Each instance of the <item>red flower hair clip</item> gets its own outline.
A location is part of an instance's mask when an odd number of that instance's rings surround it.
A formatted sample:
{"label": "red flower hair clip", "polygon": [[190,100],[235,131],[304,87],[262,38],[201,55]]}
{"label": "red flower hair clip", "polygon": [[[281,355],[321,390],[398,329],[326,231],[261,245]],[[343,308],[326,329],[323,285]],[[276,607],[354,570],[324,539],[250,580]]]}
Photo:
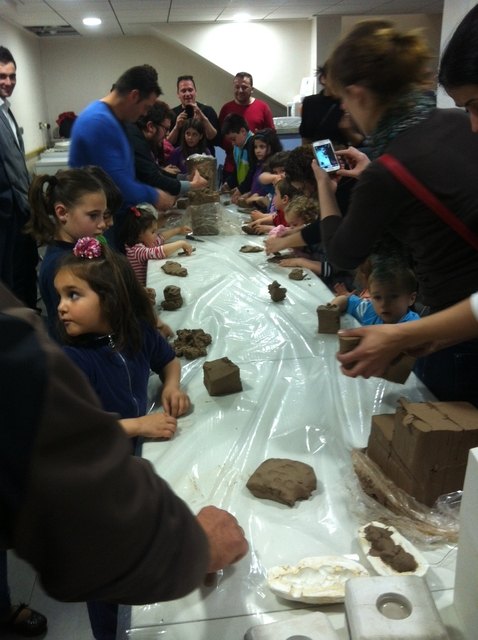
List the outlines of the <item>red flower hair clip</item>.
{"label": "red flower hair clip", "polygon": [[133,206],[131,207],[130,208],[131,212],[133,213],[136,218],[140,218],[141,216],[141,212],[137,207]]}
{"label": "red flower hair clip", "polygon": [[100,242],[95,238],[91,237],[83,237],[77,241],[73,250],[73,254],[77,257],[85,259],[92,259],[101,257],[102,253],[102,246]]}

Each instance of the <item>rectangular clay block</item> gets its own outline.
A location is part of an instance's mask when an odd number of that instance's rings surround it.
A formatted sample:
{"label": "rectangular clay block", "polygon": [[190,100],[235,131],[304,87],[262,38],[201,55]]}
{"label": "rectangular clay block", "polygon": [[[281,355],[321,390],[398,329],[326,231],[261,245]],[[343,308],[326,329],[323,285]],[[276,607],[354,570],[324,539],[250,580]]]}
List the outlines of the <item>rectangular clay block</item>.
{"label": "rectangular clay block", "polygon": [[[460,438],[460,434],[477,434],[472,428],[476,409],[467,403],[408,403],[402,399],[401,406],[395,415],[386,414],[373,416],[370,436],[368,443],[367,454],[397,486],[422,503],[432,507],[438,496],[462,489],[466,467],[466,451],[461,450],[464,443],[467,448],[466,438]],[[463,431],[454,423],[450,425],[450,414],[463,421],[469,429]],[[442,429],[431,429],[430,421]],[[405,424],[411,420],[412,426]],[[448,415],[441,413],[448,410]],[[398,450],[394,447],[398,442]],[[450,448],[447,454],[446,446]],[[422,420],[415,415],[419,414]]]}
{"label": "rectangular clay block", "polygon": [[431,470],[465,466],[469,449],[478,445],[478,409],[466,402],[445,402],[411,403],[402,398],[399,403],[395,418],[395,428],[392,445],[394,451],[417,478],[425,479]]}
{"label": "rectangular clay block", "polygon": [[318,320],[318,333],[336,334],[340,327],[340,313],[339,306],[328,304],[326,305],[321,305],[317,308]]}
{"label": "rectangular clay block", "polygon": [[408,378],[417,359],[404,353],[398,356],[387,368],[381,377],[387,381],[404,384]]}
{"label": "rectangular clay block", "polygon": [[210,396],[224,395],[241,391],[242,385],[240,378],[240,368],[226,357],[203,363],[204,384]]}

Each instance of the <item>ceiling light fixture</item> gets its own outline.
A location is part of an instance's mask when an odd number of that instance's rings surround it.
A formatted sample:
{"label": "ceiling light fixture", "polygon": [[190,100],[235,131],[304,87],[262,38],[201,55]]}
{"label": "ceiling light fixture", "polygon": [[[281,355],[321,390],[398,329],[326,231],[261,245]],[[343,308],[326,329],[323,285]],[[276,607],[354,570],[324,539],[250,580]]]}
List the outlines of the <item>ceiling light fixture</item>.
{"label": "ceiling light fixture", "polygon": [[87,17],[82,20],[83,24],[86,26],[97,26],[101,24],[102,23],[101,19],[93,17]]}
{"label": "ceiling light fixture", "polygon": [[250,14],[246,13],[238,13],[233,16],[233,20],[236,22],[247,22],[251,20],[251,18]]}

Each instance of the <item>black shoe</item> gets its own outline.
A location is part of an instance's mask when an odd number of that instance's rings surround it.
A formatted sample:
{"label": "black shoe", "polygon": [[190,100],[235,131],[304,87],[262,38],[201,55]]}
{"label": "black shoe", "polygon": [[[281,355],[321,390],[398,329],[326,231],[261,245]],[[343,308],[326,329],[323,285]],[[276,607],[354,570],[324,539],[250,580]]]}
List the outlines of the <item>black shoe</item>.
{"label": "black shoe", "polygon": [[[13,612],[8,619],[0,622],[0,629],[10,633],[26,637],[30,637],[37,636],[43,633],[47,630],[47,618],[40,613],[28,607],[26,603],[21,603],[15,607]],[[24,611],[28,612],[19,619],[20,614]]]}

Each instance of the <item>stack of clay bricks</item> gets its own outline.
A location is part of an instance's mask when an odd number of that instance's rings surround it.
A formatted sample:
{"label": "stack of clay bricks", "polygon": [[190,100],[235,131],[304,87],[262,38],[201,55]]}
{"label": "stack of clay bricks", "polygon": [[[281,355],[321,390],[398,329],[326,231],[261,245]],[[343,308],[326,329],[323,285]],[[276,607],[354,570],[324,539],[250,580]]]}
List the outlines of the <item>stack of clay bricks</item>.
{"label": "stack of clay bricks", "polygon": [[432,506],[440,495],[447,494],[463,488],[466,467],[469,450],[478,445],[478,409],[466,402],[433,402],[411,403],[401,397],[395,414],[372,415],[371,431],[368,443],[367,454],[397,486],[422,503]]}

